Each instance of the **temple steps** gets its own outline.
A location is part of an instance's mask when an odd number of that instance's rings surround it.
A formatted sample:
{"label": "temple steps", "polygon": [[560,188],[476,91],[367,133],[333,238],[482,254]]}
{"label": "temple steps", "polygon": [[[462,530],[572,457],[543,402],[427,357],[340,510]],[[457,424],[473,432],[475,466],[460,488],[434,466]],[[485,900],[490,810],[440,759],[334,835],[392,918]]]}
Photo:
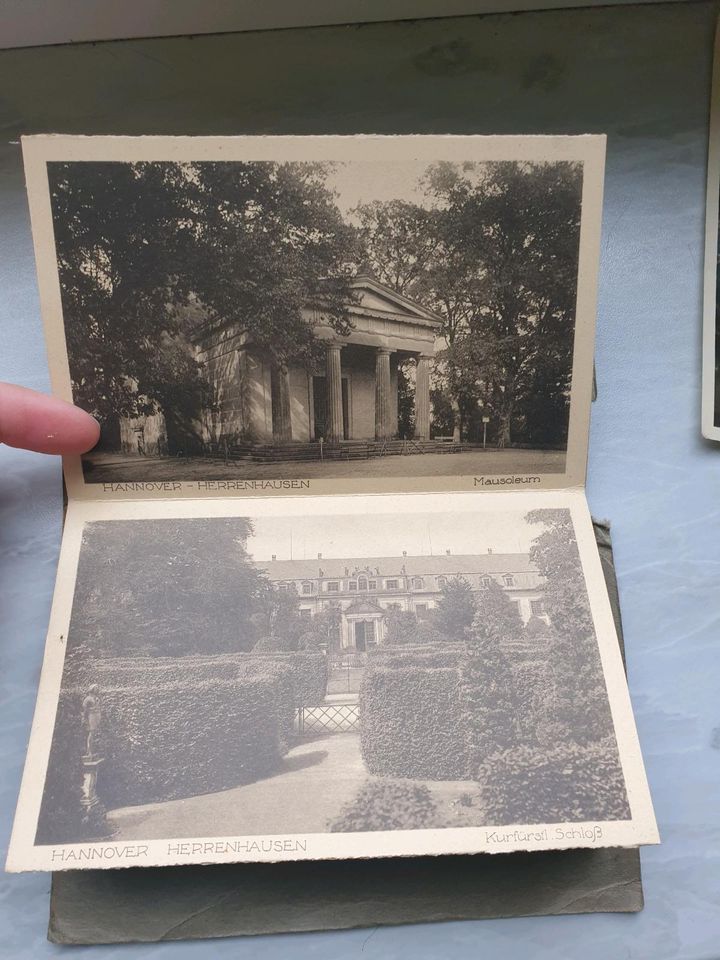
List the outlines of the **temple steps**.
{"label": "temple steps", "polygon": [[[344,460],[344,461],[361,460],[385,456],[394,456],[433,453],[457,453],[463,449],[462,444],[436,440],[390,440],[386,441],[359,440],[341,442],[336,444],[313,442],[309,443],[297,442],[290,442],[279,444],[254,444],[243,453],[246,458],[259,463],[297,461]],[[229,458],[238,458],[234,450],[228,450]]]}

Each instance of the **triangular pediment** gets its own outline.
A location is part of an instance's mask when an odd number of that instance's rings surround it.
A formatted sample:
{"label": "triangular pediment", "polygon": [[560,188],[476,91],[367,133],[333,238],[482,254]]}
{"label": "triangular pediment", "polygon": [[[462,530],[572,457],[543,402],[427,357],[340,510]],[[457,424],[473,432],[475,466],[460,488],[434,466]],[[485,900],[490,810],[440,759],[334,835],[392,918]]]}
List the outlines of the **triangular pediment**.
{"label": "triangular pediment", "polygon": [[384,615],[385,611],[374,603],[368,600],[358,600],[349,605],[343,612],[347,615]]}
{"label": "triangular pediment", "polygon": [[439,324],[443,323],[441,317],[422,305],[389,287],[372,277],[360,276],[353,279],[350,284],[358,299],[355,308],[392,313],[395,317],[426,322],[430,321]]}

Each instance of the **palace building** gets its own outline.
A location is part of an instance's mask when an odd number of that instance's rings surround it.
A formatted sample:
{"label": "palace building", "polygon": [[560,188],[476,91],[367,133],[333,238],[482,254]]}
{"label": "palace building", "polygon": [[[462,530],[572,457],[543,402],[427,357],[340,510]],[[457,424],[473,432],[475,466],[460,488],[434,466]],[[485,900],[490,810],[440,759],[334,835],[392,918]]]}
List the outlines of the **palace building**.
{"label": "palace building", "polygon": [[337,605],[342,611],[341,632],[343,648],[362,652],[384,641],[386,629],[385,616],[391,609],[412,612],[421,620],[435,607],[448,580],[461,575],[478,592],[492,580],[500,584],[515,604],[524,623],[535,617],[548,621],[543,606],[542,578],[526,553],[496,554],[491,551],[480,555],[453,555],[449,550],[443,555],[339,559],[324,559],[320,553],[315,560],[284,560],[256,561],[256,566],[280,589],[294,587],[300,600],[301,615],[309,618],[332,605]]}

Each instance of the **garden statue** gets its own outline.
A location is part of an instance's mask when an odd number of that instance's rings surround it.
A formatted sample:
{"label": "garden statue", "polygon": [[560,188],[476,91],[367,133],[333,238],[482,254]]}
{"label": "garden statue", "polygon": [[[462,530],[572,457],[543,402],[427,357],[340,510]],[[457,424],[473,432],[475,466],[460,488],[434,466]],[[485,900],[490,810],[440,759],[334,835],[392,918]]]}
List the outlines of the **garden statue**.
{"label": "garden statue", "polygon": [[99,692],[99,688],[97,684],[90,684],[87,694],[82,703],[82,724],[85,737],[85,748],[84,755],[88,758],[93,758],[95,742],[99,730],[101,719],[101,713]]}

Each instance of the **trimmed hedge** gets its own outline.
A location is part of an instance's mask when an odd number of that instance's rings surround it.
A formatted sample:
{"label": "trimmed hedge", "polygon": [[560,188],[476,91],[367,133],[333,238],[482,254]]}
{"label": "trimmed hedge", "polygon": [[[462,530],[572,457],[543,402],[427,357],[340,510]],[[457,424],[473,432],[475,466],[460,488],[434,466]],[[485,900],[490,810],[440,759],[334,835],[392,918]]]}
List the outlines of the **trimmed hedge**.
{"label": "trimmed hedge", "polygon": [[105,758],[98,776],[98,795],[107,807],[166,800],[224,789],[270,773],[288,748],[297,706],[321,704],[326,693],[327,665],[325,654],[310,652],[267,654],[237,653],[212,656],[115,658],[69,661],[64,674],[38,831],[38,843],[88,839],[80,819],[81,756],[83,751],[82,703],[91,682],[99,685],[103,726],[97,740],[99,753]]}
{"label": "trimmed hedge", "polygon": [[317,706],[323,702],[326,694],[328,675],[327,657],[324,653],[309,651],[299,651],[295,652],[244,654],[246,658],[264,662],[273,662],[287,667],[291,672],[293,688],[293,702],[295,707],[304,706]]}
{"label": "trimmed hedge", "polygon": [[192,686],[181,683],[140,687],[111,688],[102,690],[103,716],[103,744],[107,757],[98,785],[98,793],[107,807],[174,799],[221,790],[257,779],[277,768],[281,754],[281,731],[278,713],[279,685],[277,677],[268,674],[240,677],[228,681],[204,680]]}
{"label": "trimmed hedge", "polygon": [[292,681],[292,706],[314,706],[323,702],[327,685],[327,659],[324,653],[305,651],[298,652],[240,653],[205,656],[154,658],[114,658],[86,660],[73,671],[72,684],[84,685],[95,682],[103,686],[145,685],[150,682],[195,683],[202,680],[223,679],[229,680],[252,669],[251,664],[277,664],[285,670]]}
{"label": "trimmed hedge", "polygon": [[65,684],[71,682],[80,685],[96,683],[104,687],[144,685],[151,683],[185,683],[192,684],[205,680],[227,680],[236,677],[244,654],[226,654],[216,656],[160,657],[91,659],[78,664],[73,671],[73,676],[63,678]]}
{"label": "trimmed hedge", "polygon": [[459,695],[459,675],[457,669],[419,665],[396,668],[374,664],[370,661],[364,675],[360,691],[361,743],[362,756],[369,772],[379,776],[401,777],[438,780],[464,778],[466,769],[465,744],[462,733],[464,717]]}
{"label": "trimmed hedge", "polygon": [[461,690],[460,695],[464,720],[465,778],[475,780],[475,771],[488,755],[517,746],[517,724],[519,705],[513,699],[514,693],[509,677],[498,663],[494,664],[495,669],[485,670],[479,658],[469,658],[463,665],[460,675]]}
{"label": "trimmed hedge", "polygon": [[519,747],[551,747],[560,740],[573,739],[573,733],[559,716],[555,677],[546,661],[525,659],[512,662],[498,650],[491,663],[478,656],[468,656],[461,644],[377,649],[370,654],[361,691],[361,731],[363,755],[369,770],[377,775],[426,779],[476,779],[478,770],[489,756]]}
{"label": "trimmed hedge", "polygon": [[[102,727],[96,750],[105,758],[98,775],[98,796],[106,808],[176,799],[230,788],[272,773],[279,764],[286,736],[279,704],[287,704],[288,686],[283,693],[279,667],[268,665],[264,671],[250,665],[247,674],[229,680],[207,679],[194,683],[151,683],[101,687]],[[37,837],[39,843],[67,842],[79,838],[80,758],[83,749],[82,704],[87,687],[63,689],[60,699]]]}
{"label": "trimmed hedge", "polygon": [[495,825],[616,820],[628,820],[631,816],[623,776],[614,739],[609,738],[589,745],[561,744],[550,750],[523,746],[494,754],[477,770],[477,778],[480,782],[487,823]]}
{"label": "trimmed hedge", "polygon": [[432,668],[436,667],[457,668],[465,651],[464,645],[442,644],[428,644],[426,645],[410,645],[377,647],[368,654],[368,666],[406,667],[414,666]]}
{"label": "trimmed hedge", "polygon": [[397,782],[390,780],[378,780],[366,784],[351,802],[343,808],[338,818],[329,824],[329,831],[338,833],[392,830],[429,829],[440,826],[437,808],[426,785]]}

